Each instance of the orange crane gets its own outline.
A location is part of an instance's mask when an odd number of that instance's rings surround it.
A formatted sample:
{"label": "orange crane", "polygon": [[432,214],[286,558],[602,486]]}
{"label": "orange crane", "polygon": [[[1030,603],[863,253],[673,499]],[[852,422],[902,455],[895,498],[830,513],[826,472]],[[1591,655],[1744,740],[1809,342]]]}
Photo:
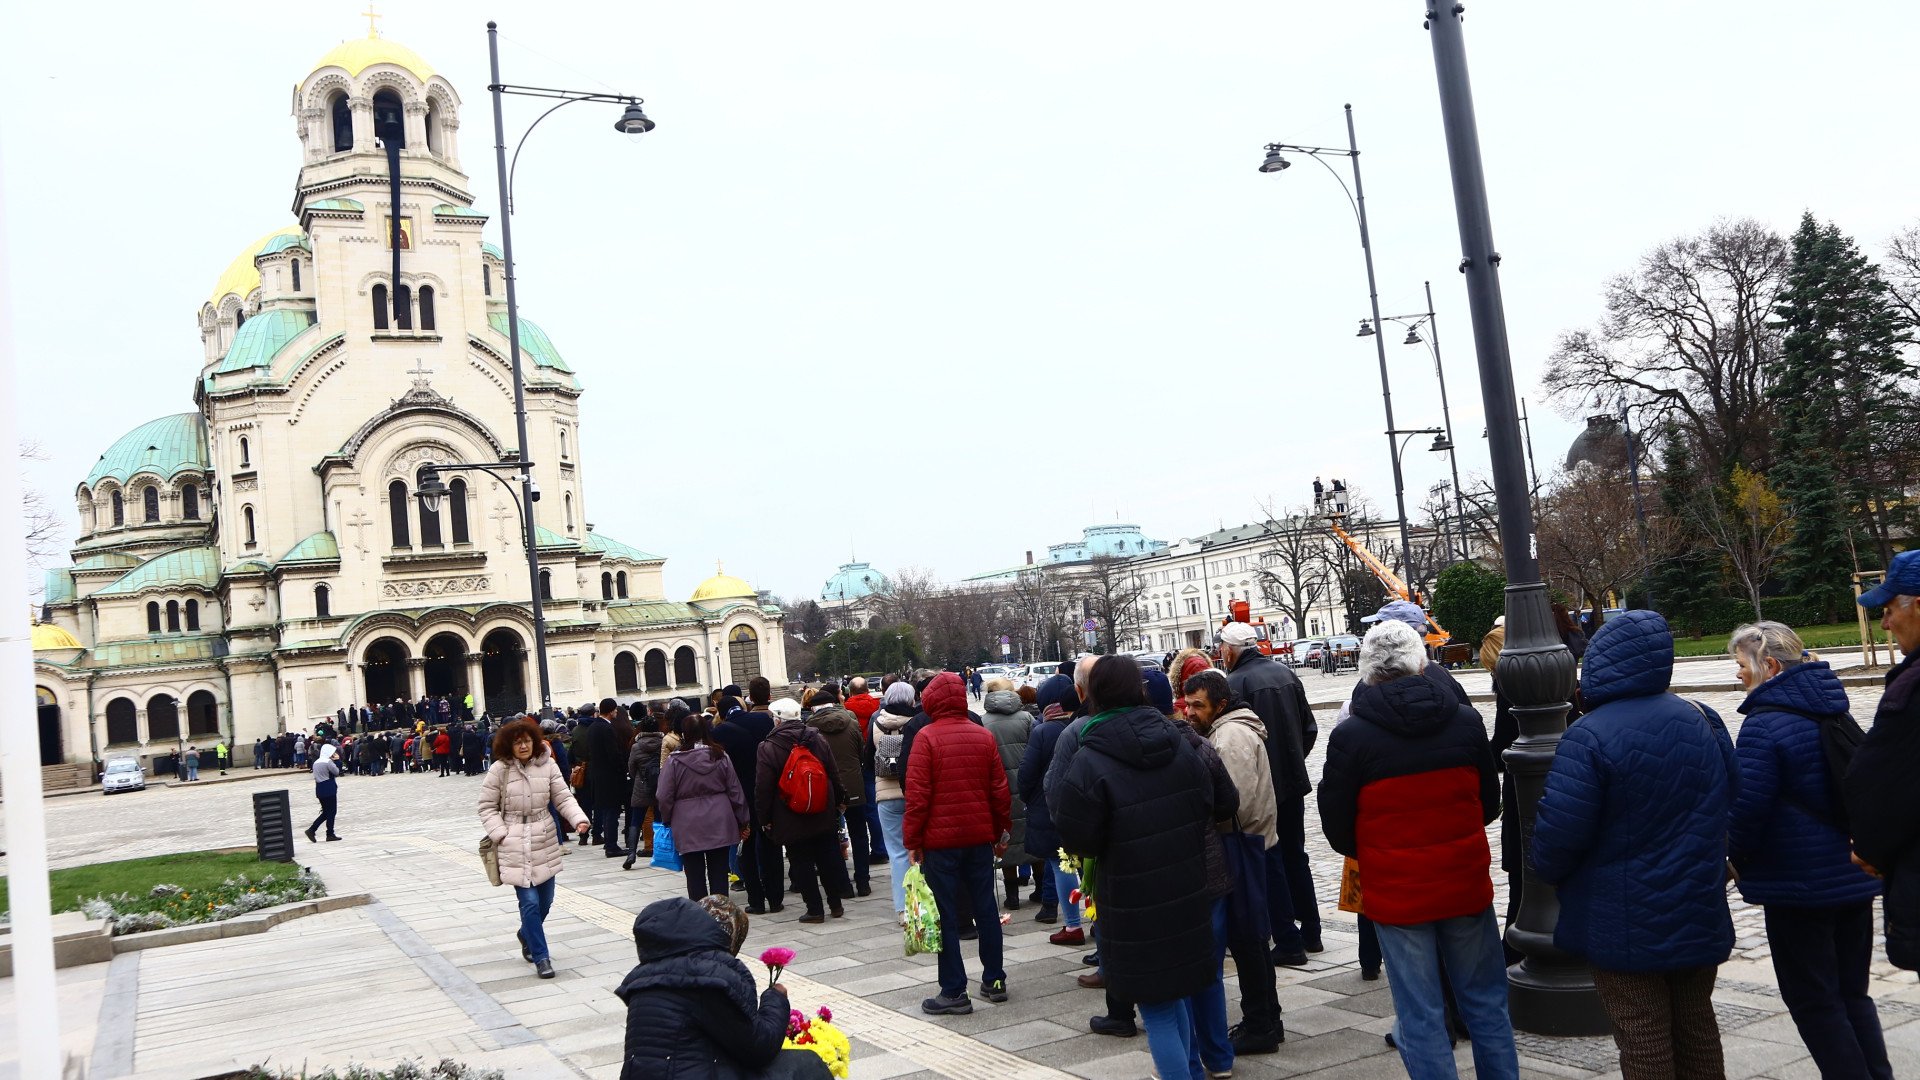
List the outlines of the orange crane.
{"label": "orange crane", "polygon": [[1273,656],[1277,648],[1285,655],[1292,655],[1292,642],[1277,643],[1272,640],[1264,617],[1251,617],[1250,603],[1245,600],[1235,600],[1229,603],[1229,616],[1221,620],[1219,625],[1221,630],[1234,622],[1246,623],[1252,626],[1256,634],[1256,645],[1259,652],[1266,656]]}
{"label": "orange crane", "polygon": [[1323,516],[1332,533],[1353,552],[1382,583],[1390,594],[1418,605],[1425,611],[1431,628],[1425,635],[1425,640],[1431,649],[1444,645],[1451,639],[1451,635],[1433,618],[1430,609],[1430,599],[1413,590],[1369,550],[1346,531],[1341,524],[1346,503],[1342,500],[1334,504],[1334,509],[1323,510]]}

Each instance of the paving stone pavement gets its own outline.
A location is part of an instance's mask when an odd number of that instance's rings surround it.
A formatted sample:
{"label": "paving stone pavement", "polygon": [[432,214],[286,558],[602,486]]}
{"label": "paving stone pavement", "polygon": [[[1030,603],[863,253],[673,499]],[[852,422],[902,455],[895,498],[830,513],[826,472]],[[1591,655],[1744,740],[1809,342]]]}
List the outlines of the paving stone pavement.
{"label": "paving stone pavement", "polygon": [[[571,848],[549,926],[559,978],[541,982],[518,957],[512,893],[487,886],[475,855],[477,778],[407,775],[343,779],[339,844],[298,842],[300,862],[317,867],[334,891],[367,890],[378,903],[285,924],[264,935],[154,950],[60,973],[67,1046],[92,1044],[93,1076],[199,1077],[267,1058],[287,1066],[451,1056],[493,1064],[516,1076],[618,1076],[625,1010],[611,992],[633,963],[632,914],[652,900],[685,893],[682,875],[643,867],[627,872],[593,848]],[[904,956],[887,898],[887,867],[874,867],[874,897],[849,902],[847,918],[812,927],[796,923],[799,907],[754,921],[745,956],[779,943],[799,954],[784,980],[799,1007],[830,1006],[855,1043],[855,1078],[1136,1080],[1152,1073],[1143,1038],[1117,1039],[1089,1034],[1086,1020],[1103,1009],[1103,996],[1075,985],[1081,950],[1051,946],[1028,905],[1012,915],[1005,947],[1011,1000],[997,1006],[978,999],[972,1016],[932,1019],[917,1010],[933,983],[933,958]],[[1309,825],[1309,843],[1321,896],[1327,949],[1303,969],[1279,969],[1288,1040],[1279,1053],[1237,1061],[1234,1076],[1256,1080],[1299,1076],[1343,1080],[1405,1075],[1381,1038],[1393,1021],[1388,988],[1359,979],[1354,923],[1330,904],[1340,862]],[[313,803],[304,773],[273,773],[231,784],[158,788],[139,794],[51,799],[47,804],[53,866],[251,843],[250,794],[285,786],[299,816]],[[1739,947],[1716,991],[1731,1078],[1793,1080],[1817,1076],[1774,987],[1759,911],[1735,902]],[[1920,985],[1881,962],[1873,982],[1898,1075],[1920,1075]],[[1536,1078],[1618,1077],[1611,1040],[1521,1037],[1523,1075]],[[1692,694],[1737,725],[1738,692]],[[14,1032],[0,1029],[0,1079],[10,1075]],[[1879,691],[1855,687],[1856,716],[1870,716]],[[1346,690],[1308,677],[1310,694],[1338,699]],[[356,1019],[344,1024],[299,1023],[343,1010]],[[11,979],[0,981],[0,1011],[10,1011]],[[1230,1011],[1237,1013],[1237,978],[1229,974]],[[1464,1075],[1472,1070],[1464,1047],[1455,1054]]]}

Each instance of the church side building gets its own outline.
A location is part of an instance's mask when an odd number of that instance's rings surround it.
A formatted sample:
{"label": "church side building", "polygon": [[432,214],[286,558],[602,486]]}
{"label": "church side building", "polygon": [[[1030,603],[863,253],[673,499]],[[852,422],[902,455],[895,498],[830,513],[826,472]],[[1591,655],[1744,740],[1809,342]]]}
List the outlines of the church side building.
{"label": "church side building", "polygon": [[[514,461],[517,447],[502,255],[482,238],[488,215],[475,209],[459,159],[460,97],[422,58],[397,43],[371,36],[332,49],[293,91],[292,108],[302,152],[289,224],[244,247],[197,312],[202,352],[189,410],[145,423],[111,444],[73,491],[81,529],[70,566],[48,572],[35,655],[44,765],[111,756],[151,758],[221,738],[243,746],[279,730],[308,730],[343,706],[447,694],[497,716],[538,706],[530,602],[538,590],[547,620],[551,696],[558,704],[696,693],[758,675],[785,682],[780,609],[762,604],[747,581],[716,573],[684,603],[665,598],[661,557],[594,531],[580,434],[582,383],[541,326],[520,318],[529,443],[540,499],[539,581],[530,581],[512,480],[474,471],[445,473],[449,495],[430,511],[413,494],[422,463]],[[400,228],[390,227],[397,189]]]}

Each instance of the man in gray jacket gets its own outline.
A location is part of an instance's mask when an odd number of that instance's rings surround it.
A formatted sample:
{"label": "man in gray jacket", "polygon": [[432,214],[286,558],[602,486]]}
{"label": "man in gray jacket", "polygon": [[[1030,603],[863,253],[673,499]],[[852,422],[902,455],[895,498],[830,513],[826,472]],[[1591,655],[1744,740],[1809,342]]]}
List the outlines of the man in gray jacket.
{"label": "man in gray jacket", "polygon": [[1279,843],[1269,853],[1267,886],[1274,944],[1272,959],[1277,966],[1303,966],[1308,954],[1322,951],[1320,918],[1305,845],[1304,797],[1312,790],[1305,762],[1317,739],[1317,727],[1302,685],[1289,667],[1259,652],[1255,630],[1250,624],[1235,622],[1220,631],[1220,662],[1226,670],[1232,698],[1252,709],[1266,729],[1268,758],[1275,789]]}

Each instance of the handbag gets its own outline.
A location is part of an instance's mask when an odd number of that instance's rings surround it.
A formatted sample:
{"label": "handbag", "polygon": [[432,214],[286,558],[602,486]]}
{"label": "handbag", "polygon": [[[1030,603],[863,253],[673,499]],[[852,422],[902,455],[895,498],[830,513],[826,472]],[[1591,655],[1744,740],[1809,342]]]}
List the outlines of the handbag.
{"label": "handbag", "polygon": [[1358,864],[1354,858],[1349,857],[1344,860],[1337,909],[1343,911],[1356,914],[1363,914],[1362,891]]}
{"label": "handbag", "polygon": [[478,849],[481,861],[490,884],[497,887],[503,883],[500,872],[497,846],[491,837],[484,837],[479,842]]}
{"label": "handbag", "polygon": [[683,864],[678,854],[670,828],[656,821],[653,825],[653,854],[650,861],[650,866],[671,871],[683,871]]}
{"label": "handbag", "polygon": [[1232,891],[1228,894],[1226,914],[1229,925],[1248,938],[1263,940],[1271,934],[1271,922],[1268,904],[1265,837],[1239,831],[1237,815],[1234,831],[1219,836],[1232,882]]}
{"label": "handbag", "polygon": [[923,953],[937,954],[941,947],[941,927],[937,905],[920,865],[911,865],[902,884],[906,906],[904,932],[905,955],[910,956]]}
{"label": "handbag", "polygon": [[586,780],[586,767],[585,762],[573,765],[569,775],[569,786],[577,789],[585,786]]}

